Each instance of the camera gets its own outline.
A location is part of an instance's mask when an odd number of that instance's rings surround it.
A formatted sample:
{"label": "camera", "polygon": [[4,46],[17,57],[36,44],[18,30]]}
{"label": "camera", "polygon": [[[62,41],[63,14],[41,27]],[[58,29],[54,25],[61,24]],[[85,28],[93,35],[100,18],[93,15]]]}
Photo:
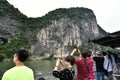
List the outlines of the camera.
{"label": "camera", "polygon": [[75,51],[78,52],[78,49]]}

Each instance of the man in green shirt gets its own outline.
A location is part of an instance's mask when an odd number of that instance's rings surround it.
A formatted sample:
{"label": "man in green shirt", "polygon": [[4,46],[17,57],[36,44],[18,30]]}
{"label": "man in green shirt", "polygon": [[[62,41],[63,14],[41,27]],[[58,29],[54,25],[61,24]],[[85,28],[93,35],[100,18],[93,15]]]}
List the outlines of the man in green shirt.
{"label": "man in green shirt", "polygon": [[25,66],[23,62],[28,58],[28,53],[25,49],[21,49],[19,50],[14,54],[13,61],[14,62],[16,66],[12,68],[5,72],[2,78],[2,80],[34,80],[34,75],[32,69],[31,69],[26,66]]}

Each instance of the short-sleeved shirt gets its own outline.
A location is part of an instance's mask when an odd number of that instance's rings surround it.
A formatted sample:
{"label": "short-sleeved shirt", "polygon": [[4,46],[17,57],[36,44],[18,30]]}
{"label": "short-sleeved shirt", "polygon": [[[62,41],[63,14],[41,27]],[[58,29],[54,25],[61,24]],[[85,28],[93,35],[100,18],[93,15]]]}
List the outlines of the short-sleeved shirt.
{"label": "short-sleeved shirt", "polygon": [[75,61],[75,63],[77,67],[77,75],[76,80],[89,80],[89,72],[86,66],[89,66],[89,59],[80,59],[76,58]]}
{"label": "short-sleeved shirt", "polygon": [[74,68],[67,68],[60,71],[54,70],[53,72],[53,76],[54,76],[60,79],[61,80],[75,80],[75,72]]}
{"label": "short-sleeved shirt", "polygon": [[104,61],[104,57],[93,57],[94,62],[95,60],[96,68],[96,72],[104,72],[105,70],[103,66]]}
{"label": "short-sleeved shirt", "polygon": [[22,66],[18,67],[14,67],[10,69],[3,74],[2,80],[34,80],[34,75],[32,69],[31,69],[26,66]]}

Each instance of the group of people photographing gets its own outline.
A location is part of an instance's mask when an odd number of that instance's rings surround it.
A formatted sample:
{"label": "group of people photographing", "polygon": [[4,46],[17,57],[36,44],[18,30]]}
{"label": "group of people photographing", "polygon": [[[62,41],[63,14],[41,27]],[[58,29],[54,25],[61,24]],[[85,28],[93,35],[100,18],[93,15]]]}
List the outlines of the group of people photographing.
{"label": "group of people photographing", "polygon": [[[55,67],[53,72],[53,76],[54,76],[60,79],[61,80],[114,80],[113,75],[113,73],[115,73],[120,70],[118,70],[120,66],[120,65],[118,65],[120,62],[119,58],[117,55],[115,58],[114,54],[113,54],[109,51],[102,51],[104,52],[98,51],[94,52],[90,51],[80,51],[80,50],[75,48],[70,55],[66,56],[64,60],[65,61],[64,63],[66,66],[67,67],[60,69],[62,70],[58,70],[61,65],[63,67],[63,61],[62,61],[59,59],[57,59]],[[79,55],[79,57],[74,56],[74,54],[77,52]],[[120,77],[116,77],[116,80],[120,80]],[[75,66],[73,67],[74,63],[76,66],[76,71],[75,68],[74,70]],[[95,66],[94,68],[94,64],[95,62]]]}
{"label": "group of people photographing", "polygon": [[[110,51],[103,52],[97,51],[98,52],[86,51],[82,51],[78,49],[74,48],[72,51],[72,53],[64,58],[64,60],[61,60],[59,57],[56,61],[56,62],[53,72],[52,70],[53,75],[61,80],[97,80],[105,80],[105,71],[107,71],[106,77],[107,75],[107,80],[114,80],[113,77],[113,73],[120,70],[117,70],[117,67],[120,67],[120,56],[119,58],[118,56],[119,60],[116,60],[115,56],[112,55]],[[16,52],[15,53],[13,57],[13,62],[15,63],[15,67],[12,68],[6,71],[3,75],[2,80],[34,80],[34,75],[33,70],[28,67],[24,65],[24,61],[26,61],[28,57],[29,54],[28,53],[25,49],[21,49]],[[78,56],[73,55],[77,52],[80,55]],[[96,72],[94,70],[94,62],[95,64]],[[38,80],[46,80],[42,78],[41,78]],[[119,76],[118,80],[120,79],[120,77]],[[116,64],[118,61],[118,65]],[[75,63],[76,66],[74,66]],[[76,67],[76,70],[75,68]]]}

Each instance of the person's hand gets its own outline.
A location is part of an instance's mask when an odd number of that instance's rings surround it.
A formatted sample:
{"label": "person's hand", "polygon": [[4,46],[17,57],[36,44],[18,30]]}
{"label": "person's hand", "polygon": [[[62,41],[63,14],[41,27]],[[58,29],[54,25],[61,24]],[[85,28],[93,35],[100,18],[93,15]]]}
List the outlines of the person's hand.
{"label": "person's hand", "polygon": [[64,66],[64,61],[60,60],[60,64],[63,68]]}
{"label": "person's hand", "polygon": [[80,53],[82,52],[78,49],[77,48],[78,53]]}
{"label": "person's hand", "polygon": [[73,55],[77,50],[75,47],[70,55]]}
{"label": "person's hand", "polygon": [[79,49],[74,48],[73,51],[74,52],[75,52]]}

